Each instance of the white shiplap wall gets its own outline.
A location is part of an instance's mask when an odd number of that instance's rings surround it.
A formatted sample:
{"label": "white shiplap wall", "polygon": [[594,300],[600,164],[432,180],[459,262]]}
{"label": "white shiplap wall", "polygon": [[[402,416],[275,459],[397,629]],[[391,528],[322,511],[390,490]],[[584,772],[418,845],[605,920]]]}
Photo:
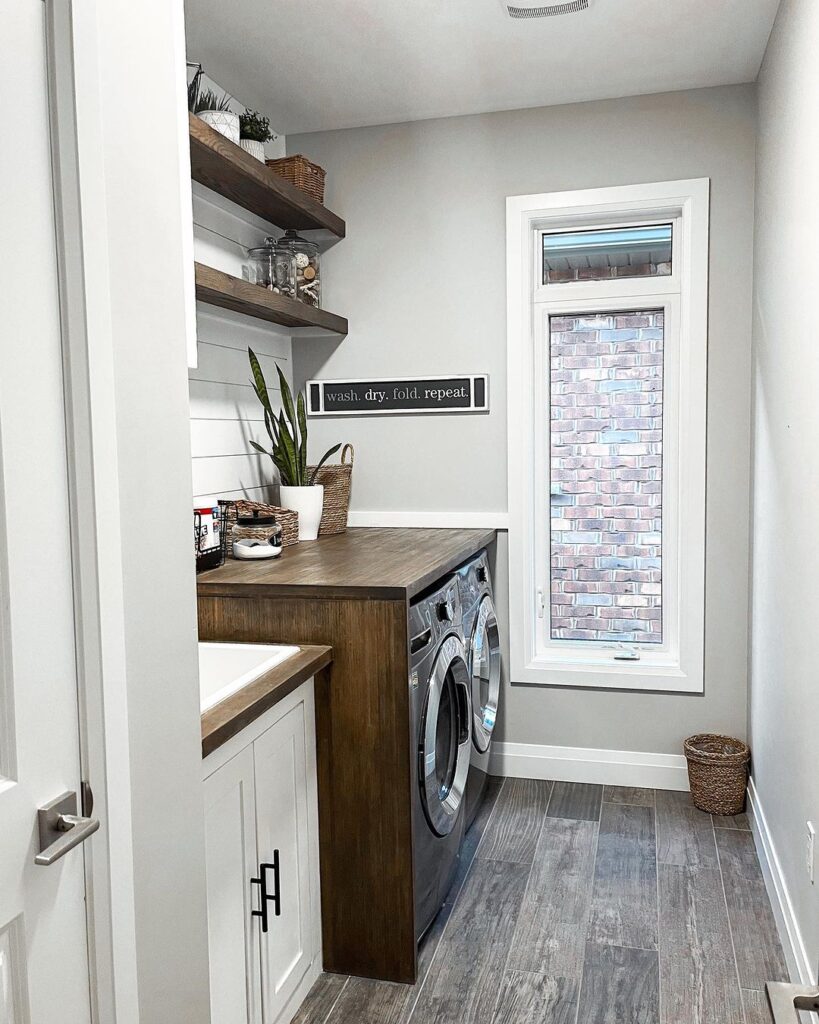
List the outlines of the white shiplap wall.
{"label": "white shiplap wall", "polygon": [[[250,345],[259,357],[275,404],[278,398],[276,363],[281,367],[292,386],[291,335],[268,324],[199,303],[197,307],[198,366],[189,370],[190,413],[194,506],[213,503],[218,497],[249,497],[267,501],[275,498],[271,460],[252,451],[249,442],[251,438],[265,444],[267,439],[261,409],[251,386],[247,350]],[[276,233],[268,224],[194,182],[193,195],[195,260],[242,278],[247,261],[247,248],[260,244],[266,234]]]}

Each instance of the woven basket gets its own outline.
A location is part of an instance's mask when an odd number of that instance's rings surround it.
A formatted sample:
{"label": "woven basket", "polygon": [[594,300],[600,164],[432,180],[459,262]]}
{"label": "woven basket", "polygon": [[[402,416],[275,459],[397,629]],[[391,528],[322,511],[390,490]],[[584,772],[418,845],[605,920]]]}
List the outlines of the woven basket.
{"label": "woven basket", "polygon": [[242,500],[220,503],[226,505],[225,514],[225,526],[226,532],[230,530],[238,517],[250,517],[256,512],[263,515],[274,517],[277,523],[282,529],[282,547],[298,544],[298,512],[264,503]]}
{"label": "woven basket", "polygon": [[717,815],[730,816],[741,813],[744,808],[750,750],[746,744],[738,740],[718,734],[699,734],[687,738],[684,743],[684,750],[687,761],[691,795],[695,806],[701,810]]}
{"label": "woven basket", "polygon": [[[322,466],[317,472],[315,482],[324,485],[324,500],[319,535],[340,534],[346,532],[348,516],[354,455],[354,450],[352,444],[345,444],[341,454],[340,464]],[[312,472],[312,468],[308,468],[308,474]],[[346,460],[349,453],[349,462]]]}
{"label": "woven basket", "polygon": [[277,174],[289,181],[299,189],[319,202],[324,203],[324,187],[326,171],[318,165],[314,164],[302,155],[294,155],[282,158],[266,160],[266,164]]}

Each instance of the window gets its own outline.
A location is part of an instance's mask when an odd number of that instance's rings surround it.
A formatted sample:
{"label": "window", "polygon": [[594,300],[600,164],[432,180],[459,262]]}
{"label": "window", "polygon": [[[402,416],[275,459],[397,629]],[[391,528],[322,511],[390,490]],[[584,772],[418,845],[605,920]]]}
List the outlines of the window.
{"label": "window", "polygon": [[701,691],[703,650],[708,181],[699,180],[514,198],[508,201],[509,345],[510,616],[513,681],[560,685]]}

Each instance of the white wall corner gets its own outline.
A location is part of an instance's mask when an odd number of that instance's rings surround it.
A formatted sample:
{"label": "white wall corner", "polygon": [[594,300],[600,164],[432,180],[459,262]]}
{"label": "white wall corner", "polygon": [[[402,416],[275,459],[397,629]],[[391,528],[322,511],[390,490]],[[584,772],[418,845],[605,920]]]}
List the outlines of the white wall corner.
{"label": "white wall corner", "polygon": [[798,920],[769,826],[752,777],[748,786],[748,792],[751,828],[767,891],[773,910],[790,977],[793,982],[805,985],[815,984],[815,977],[802,935]]}
{"label": "white wall corner", "polygon": [[490,774],[511,777],[682,791],[688,791],[689,787],[686,761],[684,755],[503,742],[495,742],[492,747],[489,768]]}

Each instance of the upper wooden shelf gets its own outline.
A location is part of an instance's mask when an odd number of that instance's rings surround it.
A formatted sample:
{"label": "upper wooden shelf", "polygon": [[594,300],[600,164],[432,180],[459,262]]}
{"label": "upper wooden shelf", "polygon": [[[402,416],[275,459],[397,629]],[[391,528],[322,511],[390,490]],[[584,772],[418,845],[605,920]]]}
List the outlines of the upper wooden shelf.
{"label": "upper wooden shelf", "polygon": [[343,220],[222,135],[211,128],[197,116],[189,114],[191,173],[193,179],[262,218],[279,227],[300,230],[323,230],[338,238],[345,238],[346,226]]}
{"label": "upper wooden shelf", "polygon": [[318,329],[344,335],[348,334],[348,321],[343,317],[324,310],[312,307],[295,299],[275,293],[259,286],[197,262],[195,268],[196,296],[200,301],[290,328],[305,328]]}

